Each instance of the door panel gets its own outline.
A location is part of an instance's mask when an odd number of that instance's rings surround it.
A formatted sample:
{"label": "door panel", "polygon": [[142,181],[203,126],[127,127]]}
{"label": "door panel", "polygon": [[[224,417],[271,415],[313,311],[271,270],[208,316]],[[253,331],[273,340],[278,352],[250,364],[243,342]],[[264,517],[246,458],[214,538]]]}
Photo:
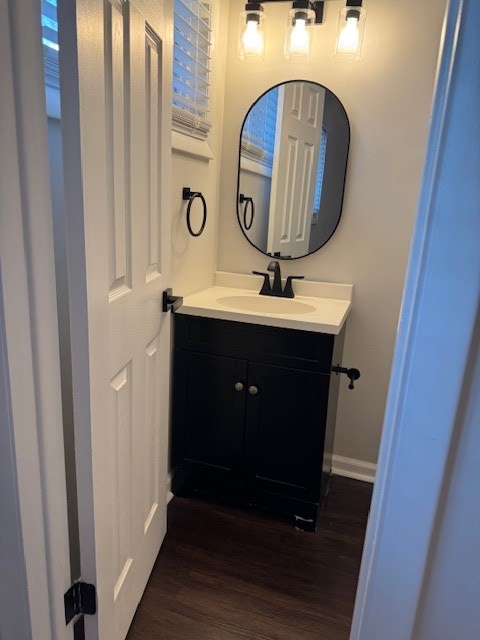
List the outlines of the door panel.
{"label": "door panel", "polygon": [[[208,470],[223,474],[229,479],[240,478],[243,461],[245,407],[245,390],[247,370],[247,361],[222,356],[178,351],[176,355],[177,396],[174,401],[176,430],[180,437],[177,442],[175,456],[180,461],[186,461],[191,468]],[[234,387],[238,382],[241,388]]]}
{"label": "door panel", "polygon": [[131,244],[129,234],[131,228],[130,209],[127,197],[129,181],[129,168],[126,147],[129,133],[125,119],[127,100],[126,90],[128,86],[127,69],[124,63],[124,29],[126,28],[124,12],[121,5],[108,2],[105,6],[105,25],[104,29],[105,41],[105,81],[106,163],[110,170],[107,174],[107,189],[110,295],[131,285]]}
{"label": "door panel", "polygon": [[[147,278],[153,277],[156,273],[160,273],[161,261],[161,247],[160,228],[157,213],[160,203],[159,176],[160,160],[158,152],[158,147],[155,143],[159,134],[160,86],[160,60],[159,56],[161,44],[152,31],[147,27],[145,46],[146,106],[146,126],[147,156],[149,160],[149,171],[147,175],[146,195],[147,199],[147,216],[146,259]],[[134,75],[139,70],[133,70]]]}
{"label": "door panel", "polygon": [[144,457],[145,472],[144,481],[144,499],[143,528],[146,533],[155,515],[159,502],[160,476],[160,435],[157,428],[160,419],[159,404],[156,391],[159,387],[159,352],[158,339],[154,339],[147,347],[145,351],[145,369],[146,373],[145,386],[145,420]]}
{"label": "door panel", "polygon": [[116,599],[118,592],[131,564],[132,550],[132,540],[130,526],[132,520],[131,497],[130,491],[132,471],[130,455],[132,435],[132,385],[131,362],[111,380],[112,396],[111,416],[112,420],[112,454],[114,458],[114,503],[115,519],[113,523],[112,540],[116,581],[114,589],[114,599]]}
{"label": "door panel", "polygon": [[149,0],[127,3],[114,0],[77,0],[75,9],[64,7],[59,19],[66,25],[64,40],[60,42],[62,85],[62,116],[65,121],[64,147],[67,207],[70,217],[68,234],[72,322],[73,380],[78,478],[82,576],[98,585],[98,620],[86,619],[88,637],[112,640],[124,639],[166,531],[167,434],[170,343],[170,317],[161,311],[161,293],[169,284],[169,171],[170,55],[164,44],[167,23],[163,5]]}
{"label": "door panel", "polygon": [[329,376],[299,370],[249,363],[248,386],[258,388],[258,394],[248,395],[246,443],[247,481],[249,485],[301,499],[314,499],[318,492],[322,469],[322,450],[324,438]]}

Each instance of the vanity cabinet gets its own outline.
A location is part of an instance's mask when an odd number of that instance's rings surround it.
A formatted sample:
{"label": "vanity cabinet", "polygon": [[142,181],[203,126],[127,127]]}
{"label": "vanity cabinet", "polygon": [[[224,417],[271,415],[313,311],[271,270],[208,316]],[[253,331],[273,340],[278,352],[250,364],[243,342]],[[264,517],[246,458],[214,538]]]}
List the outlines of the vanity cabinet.
{"label": "vanity cabinet", "polygon": [[172,434],[173,490],[175,494],[188,495],[203,492],[253,505],[295,518],[299,527],[314,531],[318,512],[326,492],[330,473],[339,376],[330,373],[331,366],[341,362],[344,334],[333,335],[176,314],[173,390],[173,429]]}

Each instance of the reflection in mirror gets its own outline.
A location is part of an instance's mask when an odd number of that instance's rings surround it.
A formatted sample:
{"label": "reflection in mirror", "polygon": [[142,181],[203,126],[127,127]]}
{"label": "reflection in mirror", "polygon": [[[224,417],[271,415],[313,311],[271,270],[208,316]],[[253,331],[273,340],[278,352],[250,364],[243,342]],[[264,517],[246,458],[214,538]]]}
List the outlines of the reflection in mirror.
{"label": "reflection in mirror", "polygon": [[243,124],[240,140],[238,175],[237,212],[240,225],[249,242],[263,253],[283,259],[295,259],[312,253],[325,244],[333,234],[341,217],[350,132],[348,118],[342,104],[334,94],[323,86],[316,83],[304,81],[290,81],[275,86],[261,96],[249,110]]}

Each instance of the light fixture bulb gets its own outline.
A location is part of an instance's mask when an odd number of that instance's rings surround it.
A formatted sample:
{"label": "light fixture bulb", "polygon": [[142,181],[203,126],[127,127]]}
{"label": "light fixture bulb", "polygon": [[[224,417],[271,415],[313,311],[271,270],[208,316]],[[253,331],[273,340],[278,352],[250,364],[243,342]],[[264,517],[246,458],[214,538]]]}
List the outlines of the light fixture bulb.
{"label": "light fixture bulb", "polygon": [[245,54],[246,55],[255,55],[257,56],[262,54],[264,46],[264,42],[263,35],[260,31],[258,22],[253,20],[248,21],[244,32],[242,36],[242,42]]}
{"label": "light fixture bulb", "polygon": [[297,7],[300,3],[294,2],[294,8],[289,11],[287,26],[287,33],[285,43],[285,57],[287,60],[308,61],[310,56],[311,38],[311,29],[315,19],[315,12],[308,7],[309,3],[302,3],[302,6]]}
{"label": "light fixture bulb", "polygon": [[245,4],[245,11],[240,14],[238,45],[238,56],[240,60],[247,61],[254,61],[263,60],[265,47],[265,19],[261,3],[252,3]]}
{"label": "light fixture bulb", "polygon": [[306,29],[306,20],[297,19],[291,33],[290,38],[290,45],[292,52],[303,53],[305,56],[308,52],[309,36]]}
{"label": "light fixture bulb", "polygon": [[365,24],[366,12],[362,7],[356,7],[347,6],[341,10],[339,18],[338,31],[338,36],[335,55],[336,58],[346,60],[359,60],[361,52]]}
{"label": "light fixture bulb", "polygon": [[359,39],[358,18],[354,17],[350,17],[346,19],[345,25],[340,31],[338,43],[338,51],[344,53],[355,53],[358,47]]}

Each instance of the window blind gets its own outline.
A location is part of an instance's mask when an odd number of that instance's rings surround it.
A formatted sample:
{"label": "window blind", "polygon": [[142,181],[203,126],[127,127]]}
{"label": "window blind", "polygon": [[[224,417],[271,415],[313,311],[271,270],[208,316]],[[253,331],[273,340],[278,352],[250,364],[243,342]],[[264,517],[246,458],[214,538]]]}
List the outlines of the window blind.
{"label": "window blind", "polygon": [[59,58],[58,35],[57,8],[57,0],[41,0],[41,16],[42,38],[44,62],[45,83],[49,86],[55,88],[59,88]]}
{"label": "window blind", "polygon": [[321,136],[316,181],[313,211],[314,216],[319,214],[320,211],[324,172],[326,156],[327,142],[327,133],[326,129],[322,127],[322,132]]}
{"label": "window blind", "polygon": [[278,96],[278,88],[269,91],[262,96],[251,109],[244,123],[242,133],[241,152],[243,156],[261,163],[272,168],[276,127]]}
{"label": "window blind", "polygon": [[209,119],[209,99],[212,19],[212,2],[196,0],[175,0],[174,5],[173,100],[173,125],[175,129],[201,139],[205,139],[211,127]]}

